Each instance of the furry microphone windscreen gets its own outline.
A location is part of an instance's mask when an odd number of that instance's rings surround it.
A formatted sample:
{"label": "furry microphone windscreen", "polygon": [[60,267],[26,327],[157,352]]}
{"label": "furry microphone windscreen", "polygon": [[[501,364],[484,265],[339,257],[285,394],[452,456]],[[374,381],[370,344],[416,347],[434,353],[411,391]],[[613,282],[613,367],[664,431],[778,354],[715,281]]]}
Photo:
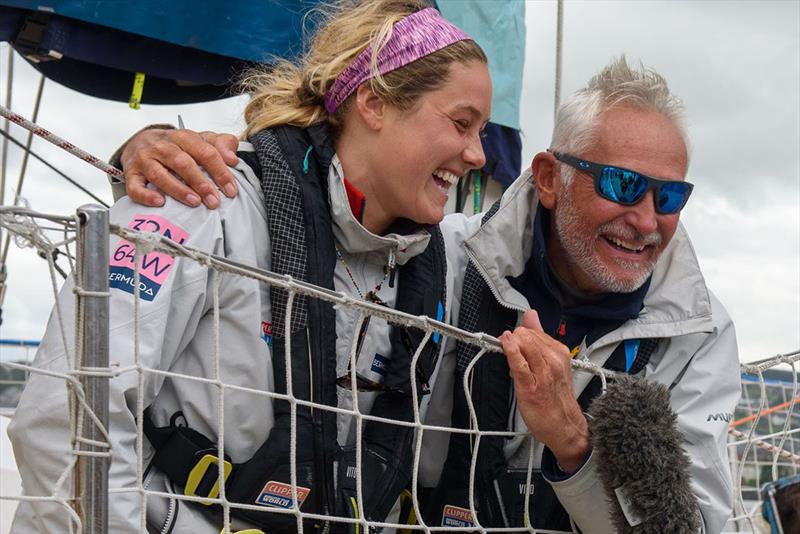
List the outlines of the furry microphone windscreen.
{"label": "furry microphone windscreen", "polygon": [[593,449],[599,473],[612,507],[613,519],[619,533],[653,534],[698,532],[700,525],[698,503],[690,487],[689,460],[682,446],[683,436],[677,426],[677,418],[671,408],[669,390],[660,384],[623,377],[608,383],[607,392],[593,401],[588,412]]}

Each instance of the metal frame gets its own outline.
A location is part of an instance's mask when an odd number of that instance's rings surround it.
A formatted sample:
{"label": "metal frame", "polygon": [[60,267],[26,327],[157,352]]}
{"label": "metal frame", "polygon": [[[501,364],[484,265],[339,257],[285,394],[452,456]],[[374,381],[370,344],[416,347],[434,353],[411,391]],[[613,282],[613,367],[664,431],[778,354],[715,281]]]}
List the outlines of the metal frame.
{"label": "metal frame", "polygon": [[[108,279],[109,237],[108,211],[99,205],[85,205],[76,210],[79,218],[78,241],[78,263],[80,289],[78,293],[80,319],[82,326],[82,338],[79,369],[85,373],[81,378],[89,408],[96,416],[103,428],[108,429],[109,397],[109,376],[97,371],[109,366],[109,292]],[[105,438],[95,421],[84,412],[81,438],[88,442],[81,443],[81,450],[90,453],[80,457],[78,479],[81,485],[81,503],[85,534],[108,534],[108,473],[110,464],[109,449],[90,442],[104,442]]]}

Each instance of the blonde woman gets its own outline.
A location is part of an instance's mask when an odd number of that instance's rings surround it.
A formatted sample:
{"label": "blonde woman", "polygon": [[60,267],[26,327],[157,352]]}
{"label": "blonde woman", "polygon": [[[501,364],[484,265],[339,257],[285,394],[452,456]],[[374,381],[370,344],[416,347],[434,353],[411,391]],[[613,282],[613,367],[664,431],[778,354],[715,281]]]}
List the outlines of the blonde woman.
{"label": "blonde woman", "polygon": [[[294,398],[340,408],[351,408],[357,395],[359,412],[401,421],[413,420],[412,387],[424,398],[435,376],[443,339],[435,335],[427,341],[416,369],[417,383],[410,383],[410,359],[423,339],[422,332],[395,328],[375,317],[357,329],[355,312],[298,296],[288,317],[286,292],[235,276],[215,274],[189,261],[152,253],[143,259],[138,291],[133,288],[133,244],[114,238],[111,243],[111,358],[122,370],[134,363],[132,307],[136,296],[141,297],[138,330],[145,388],[139,389],[137,372],[124,373],[111,379],[110,430],[113,456],[110,475],[109,532],[137,531],[144,501],[148,531],[219,533],[221,528],[257,528],[270,533],[298,531],[290,473],[290,433],[296,432],[297,505],[301,511],[345,520],[304,519],[305,531],[357,531],[356,518],[384,521],[411,479],[413,429],[388,423],[366,422],[350,415],[298,404],[294,429],[289,403],[256,392],[287,393],[286,364],[290,362]],[[217,210],[191,209],[170,199],[160,208],[146,208],[122,198],[111,210],[112,222],[138,230],[153,231],[214,254],[270,270],[409,313],[445,319],[449,308],[443,241],[438,226],[450,188],[462,174],[485,164],[479,135],[491,112],[491,87],[485,55],[472,39],[420,0],[371,0],[335,6],[310,41],[307,54],[297,63],[277,62],[271,71],[251,76],[245,83],[253,97],[245,112],[247,127],[236,165],[230,169],[240,194],[222,201]],[[59,379],[34,374],[9,429],[27,496],[49,495],[70,458],[66,389]],[[54,503],[29,501],[19,505],[14,532],[65,532],[68,516]],[[52,319],[35,364],[63,372],[68,366]],[[218,465],[225,478],[226,505],[205,505],[164,496],[163,492],[213,498],[218,495]],[[144,395],[144,478],[137,478],[137,396]],[[361,495],[355,493],[355,442],[358,424],[362,426]],[[219,283],[218,363],[215,359],[214,284]],[[61,295],[62,310],[71,310],[72,288],[68,283]],[[350,351],[357,353],[357,369],[350,369]],[[198,380],[218,379],[233,389]],[[148,368],[190,377],[148,373]],[[224,459],[217,452],[224,431]]]}

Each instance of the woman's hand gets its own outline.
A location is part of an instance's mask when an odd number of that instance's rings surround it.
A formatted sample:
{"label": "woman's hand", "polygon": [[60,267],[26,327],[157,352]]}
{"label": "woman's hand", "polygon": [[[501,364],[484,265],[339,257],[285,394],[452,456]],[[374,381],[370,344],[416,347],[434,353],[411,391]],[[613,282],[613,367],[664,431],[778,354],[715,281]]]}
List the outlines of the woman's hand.
{"label": "woman's hand", "polygon": [[[162,206],[165,200],[161,192],[191,207],[199,206],[201,202],[211,209],[215,209],[219,204],[218,186],[229,198],[237,194],[236,180],[228,168],[238,162],[237,154],[238,140],[234,135],[209,132],[198,132],[182,129],[164,129],[152,128],[140,131],[125,144],[120,160],[125,174],[127,195],[135,202],[149,206]],[[149,182],[155,185],[158,191],[146,187]],[[213,182],[202,172],[201,167],[206,170]]]}

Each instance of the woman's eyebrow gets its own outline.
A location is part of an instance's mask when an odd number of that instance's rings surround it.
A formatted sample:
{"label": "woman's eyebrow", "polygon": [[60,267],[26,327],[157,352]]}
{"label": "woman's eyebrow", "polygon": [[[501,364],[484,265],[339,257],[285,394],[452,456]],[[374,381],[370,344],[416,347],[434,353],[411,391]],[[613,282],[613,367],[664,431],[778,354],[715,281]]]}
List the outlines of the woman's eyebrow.
{"label": "woman's eyebrow", "polygon": [[[465,110],[475,117],[482,117],[483,113],[478,108],[471,104],[456,104],[454,109],[458,111]],[[484,122],[484,127],[486,123],[490,122],[490,118],[488,116]]]}

